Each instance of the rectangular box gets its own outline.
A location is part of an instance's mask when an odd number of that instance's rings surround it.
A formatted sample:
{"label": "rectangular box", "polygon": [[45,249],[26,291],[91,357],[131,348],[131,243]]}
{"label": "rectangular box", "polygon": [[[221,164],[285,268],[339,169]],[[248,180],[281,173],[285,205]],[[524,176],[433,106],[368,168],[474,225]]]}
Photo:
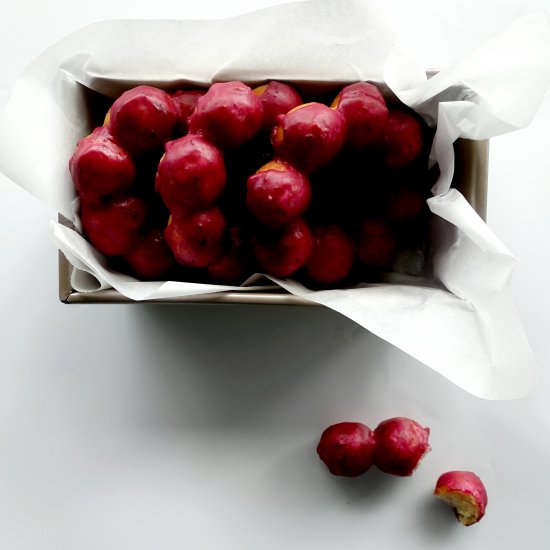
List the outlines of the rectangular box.
{"label": "rectangular box", "polygon": [[[455,168],[452,186],[461,192],[482,219],[486,220],[487,196],[489,140],[479,141],[460,139],[455,142]],[[293,295],[282,289],[257,292],[239,292],[235,291],[214,293],[203,295],[184,296],[161,300],[149,300],[155,303],[189,303],[234,304],[287,305],[318,305],[312,302]],[[59,297],[62,302],[67,304],[80,303],[129,303],[133,301],[113,289],[106,289],[93,292],[78,292],[71,287],[71,272],[73,268],[63,254],[59,251]],[[71,228],[72,223],[59,215],[59,222]]]}

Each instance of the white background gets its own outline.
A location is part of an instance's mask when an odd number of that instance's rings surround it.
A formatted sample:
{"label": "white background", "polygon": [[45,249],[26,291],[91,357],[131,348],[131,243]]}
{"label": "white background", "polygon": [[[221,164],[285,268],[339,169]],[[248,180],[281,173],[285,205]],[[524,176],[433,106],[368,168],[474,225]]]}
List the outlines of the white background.
{"label": "white background", "polygon": [[[540,384],[527,399],[513,402],[487,402],[468,395],[416,361],[337,314],[320,308],[235,306],[63,305],[57,300],[57,253],[49,239],[47,225],[57,214],[0,175],[0,237],[2,264],[0,315],[0,548],[8,550],[214,549],[235,550],[364,548],[431,549],[549,549],[550,543],[546,495],[550,492],[550,380],[547,370],[550,354],[550,294],[548,290],[550,265],[550,98],[549,94],[529,128],[491,140],[488,224],[520,260],[512,283],[515,299],[540,367]],[[46,47],[85,24],[108,18],[221,18],[276,3],[272,0],[223,2],[107,1],[88,2],[3,0],[0,10],[0,106],[24,66]],[[373,471],[356,480],[332,478],[315,455],[315,446],[323,427],[340,420],[360,420],[374,427],[381,420],[396,415],[410,416],[431,427],[433,449],[412,478],[396,479]],[[514,2],[392,2],[400,37],[426,66],[445,66],[503,25],[529,10],[544,9],[550,16],[550,1]],[[487,514],[481,523],[467,529],[456,522],[450,511],[430,495],[438,475],[449,469],[473,469],[485,480],[489,495]]]}

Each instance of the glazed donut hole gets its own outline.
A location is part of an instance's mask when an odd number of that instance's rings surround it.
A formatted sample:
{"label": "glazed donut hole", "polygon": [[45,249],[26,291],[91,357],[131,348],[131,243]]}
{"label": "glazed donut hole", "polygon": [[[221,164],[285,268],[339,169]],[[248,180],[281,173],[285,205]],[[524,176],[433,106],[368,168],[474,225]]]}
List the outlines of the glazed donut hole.
{"label": "glazed donut hole", "polygon": [[273,128],[277,123],[277,117],[285,114],[304,103],[303,99],[295,88],[289,84],[277,81],[271,81],[266,84],[254,88],[253,91],[260,99],[262,110],[262,115],[261,130],[264,132],[271,132]]}
{"label": "glazed donut hole", "polygon": [[271,139],[275,157],[287,161],[306,174],[310,173],[327,164],[337,156],[343,146],[345,134],[345,119],[339,111],[317,102],[310,102],[294,108],[286,114],[277,116],[276,125],[272,130]]}
{"label": "glazed donut hole", "polygon": [[220,256],[222,249],[222,240],[226,227],[226,222],[221,210],[215,206],[206,211],[180,212],[170,217],[164,236],[168,245],[172,251],[177,262],[186,267],[206,267],[213,262]]}
{"label": "glazed donut hole", "polygon": [[180,208],[191,210],[204,209],[213,206],[223,190],[226,182],[226,173],[223,155],[222,151],[200,135],[188,134],[183,137],[167,143],[165,147],[165,153],[160,160],[155,180],[155,188],[169,209]]}
{"label": "glazed donut hole", "polygon": [[262,121],[262,105],[258,95],[253,92],[251,88],[239,81],[219,83],[212,84],[206,93],[198,99],[195,110],[188,120],[189,132],[193,134],[199,134],[212,143],[224,149],[237,147],[252,139],[259,132]]}
{"label": "glazed donut hole", "polygon": [[179,111],[171,96],[163,90],[150,86],[138,86],[125,92],[116,99],[106,115],[104,124],[120,146],[132,155],[139,155],[160,148],[175,135],[179,119]]}
{"label": "glazed donut hole", "polygon": [[258,223],[273,229],[281,228],[288,225],[302,215],[309,205],[311,197],[311,188],[308,178],[287,162],[276,160],[264,165],[253,175],[248,178],[247,187],[246,206]]}
{"label": "glazed donut hole", "polygon": [[96,204],[83,201],[81,208],[81,219],[83,229],[88,238],[97,250],[106,256],[122,256],[131,252],[138,244],[140,230],[145,223],[148,212],[148,207],[145,201],[135,196],[125,196],[104,204]]}
{"label": "glazed donut hole", "polygon": [[96,127],[90,135],[83,138],[78,142],[76,150],[69,162],[69,170],[75,187],[82,200],[87,203],[97,203],[113,195],[122,194],[129,190],[136,178],[136,166],[130,154],[119,145],[105,127]]}

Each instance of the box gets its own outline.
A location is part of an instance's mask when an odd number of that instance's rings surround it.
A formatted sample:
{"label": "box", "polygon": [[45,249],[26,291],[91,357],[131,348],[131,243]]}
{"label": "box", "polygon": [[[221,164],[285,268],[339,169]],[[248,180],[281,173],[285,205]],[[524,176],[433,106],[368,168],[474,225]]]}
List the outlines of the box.
{"label": "box", "polygon": [[[486,218],[488,170],[488,158],[489,140],[474,140],[460,139],[455,142],[455,169],[453,179],[453,187],[460,191],[484,221]],[[243,292],[229,291],[200,295],[175,297],[167,299],[148,301],[156,303],[191,303],[236,304],[285,305],[318,305],[281,289],[276,290]],[[81,303],[129,303],[133,301],[113,289],[104,289],[92,292],[79,292],[71,287],[71,272],[73,268],[63,254],[59,251],[59,298],[64,304]],[[71,222],[60,215],[59,222],[68,227],[73,227]]]}

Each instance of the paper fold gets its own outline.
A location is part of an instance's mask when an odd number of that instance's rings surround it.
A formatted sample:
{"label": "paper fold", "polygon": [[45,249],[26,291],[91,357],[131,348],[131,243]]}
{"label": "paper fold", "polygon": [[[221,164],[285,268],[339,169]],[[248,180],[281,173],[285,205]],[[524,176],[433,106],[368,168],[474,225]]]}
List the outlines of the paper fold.
{"label": "paper fold", "polygon": [[[60,41],[34,61],[16,83],[4,113],[0,116],[0,171],[70,218],[75,194],[66,165],[78,139],[90,131],[90,121],[84,117],[87,88],[114,97],[129,86],[142,82],[163,86],[207,84],[215,80],[238,79],[254,83],[276,78],[307,83],[323,82],[384,81],[397,96],[437,127],[430,158],[440,166],[441,174],[428,205],[439,220],[439,238],[434,257],[434,274],[441,287],[409,284],[364,285],[359,288],[314,292],[291,280],[273,280],[288,291],[336,310],[418,359],[470,393],[489,399],[510,399],[525,396],[536,380],[535,362],[508,288],[515,264],[513,256],[485,224],[458,191],[450,188],[454,167],[453,142],[459,137],[486,139],[527,125],[535,114],[550,79],[550,33],[545,15],[529,15],[514,23],[461,60],[428,79],[424,70],[393,47],[393,35],[376,2],[323,0],[279,6],[222,21],[113,21],[92,25]],[[142,282],[109,270],[103,257],[76,232],[51,221],[52,238],[77,269],[73,284],[84,291],[111,286],[134,301],[223,291],[255,289],[168,281]]]}

